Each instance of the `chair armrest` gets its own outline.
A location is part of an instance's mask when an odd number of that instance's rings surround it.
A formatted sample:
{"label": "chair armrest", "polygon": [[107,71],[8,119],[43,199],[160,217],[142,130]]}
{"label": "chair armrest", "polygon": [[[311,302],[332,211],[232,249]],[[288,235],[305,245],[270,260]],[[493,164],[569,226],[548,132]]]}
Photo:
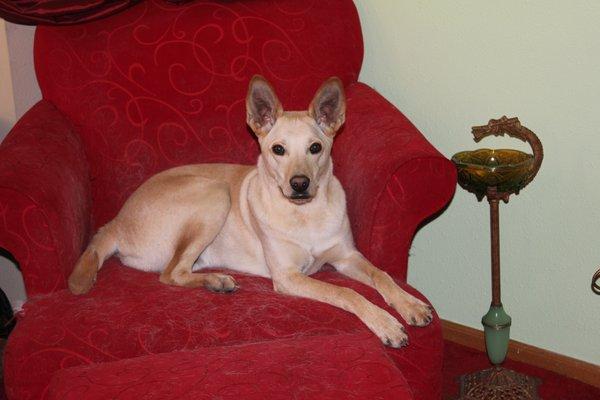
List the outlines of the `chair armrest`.
{"label": "chair armrest", "polygon": [[353,83],[346,88],[347,104],[345,127],[336,140],[334,151],[335,172],[345,189],[350,219],[356,244],[369,260],[399,280],[406,281],[408,253],[414,235],[420,224],[447,204],[453,195],[456,185],[456,170],[453,164],[436,150],[402,113],[373,89],[363,83]]}
{"label": "chair armrest", "polygon": [[48,101],[42,100],[30,109],[18,122],[0,145],[0,246],[11,254],[17,262],[22,272],[28,297],[66,288],[66,279],[88,238],[90,222],[91,193],[88,165],[82,144],[68,120]]}

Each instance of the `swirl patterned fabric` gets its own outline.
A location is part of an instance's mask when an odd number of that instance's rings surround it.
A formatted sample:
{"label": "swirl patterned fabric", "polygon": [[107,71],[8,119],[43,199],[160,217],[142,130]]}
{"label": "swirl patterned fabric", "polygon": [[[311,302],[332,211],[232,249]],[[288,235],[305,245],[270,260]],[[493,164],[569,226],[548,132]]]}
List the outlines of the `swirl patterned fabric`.
{"label": "swirl patterned fabric", "polygon": [[98,227],[112,218],[133,190],[151,175],[175,165],[206,162],[255,163],[258,152],[257,144],[245,123],[245,97],[250,76],[259,73],[270,79],[286,109],[306,109],[314,93],[322,81],[332,75],[338,75],[346,84],[356,81],[362,60],[362,39],[356,11],[351,1],[255,1],[198,1],[182,6],[167,5],[161,1],[144,2],[110,18],[83,25],[64,27],[39,27],[35,41],[37,75],[44,97],[57,106],[77,127],[85,146],[91,169],[94,226]]}
{"label": "swirl patterned fabric", "polygon": [[[19,262],[30,298],[6,347],[5,382],[9,399],[47,399],[50,381],[57,370],[117,362],[138,357],[169,353],[256,342],[361,333],[371,335],[355,316],[321,303],[276,295],[269,280],[237,275],[243,288],[231,297],[159,284],[156,275],[126,269],[112,259],[100,272],[96,286],[87,296],[74,297],[66,289],[66,278],[92,232],[113,217],[130,193],[152,174],[180,164],[203,162],[255,163],[259,146],[245,125],[244,98],[249,77],[259,72],[272,82],[287,109],[305,109],[319,84],[332,74],[342,77],[348,98],[347,121],[334,146],[335,172],[347,191],[349,215],[358,248],[413,293],[422,296],[405,284],[409,245],[420,223],[448,203],[456,183],[455,169],[397,109],[367,85],[356,82],[362,60],[362,37],[355,7],[350,0],[306,0],[195,1],[179,6],[149,0],[103,20],[76,26],[37,28],[35,48],[36,71],[44,99],[23,117],[0,146],[0,246],[11,252]],[[425,329],[408,328],[411,344],[402,350],[386,350],[417,400],[440,399],[442,343],[438,318]],[[317,278],[353,288],[386,307],[374,291],[331,272],[321,272]]]}
{"label": "swirl patterned fabric", "polygon": [[91,204],[89,170],[81,141],[66,118],[48,101],[42,100],[24,115],[4,140],[0,148],[0,246],[10,252],[21,266],[28,296],[51,292],[65,287],[65,277],[71,270],[88,238]]}

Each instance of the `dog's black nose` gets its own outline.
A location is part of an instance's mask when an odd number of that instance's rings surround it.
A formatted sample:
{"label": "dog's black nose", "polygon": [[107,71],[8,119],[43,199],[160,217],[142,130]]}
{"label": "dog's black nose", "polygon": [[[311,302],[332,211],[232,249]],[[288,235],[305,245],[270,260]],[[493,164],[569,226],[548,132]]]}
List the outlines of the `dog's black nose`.
{"label": "dog's black nose", "polygon": [[295,175],[297,176],[293,176],[290,180],[290,185],[295,192],[297,193],[301,193],[305,192],[308,188],[310,183],[310,179],[307,177],[303,175]]}

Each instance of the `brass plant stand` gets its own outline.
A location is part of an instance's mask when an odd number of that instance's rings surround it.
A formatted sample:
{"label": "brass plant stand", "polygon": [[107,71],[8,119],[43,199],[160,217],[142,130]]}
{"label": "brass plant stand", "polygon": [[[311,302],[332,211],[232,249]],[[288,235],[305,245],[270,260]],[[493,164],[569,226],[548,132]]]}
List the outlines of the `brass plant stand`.
{"label": "brass plant stand", "polygon": [[533,151],[533,155],[515,150],[503,149],[499,150],[483,149],[459,152],[452,157],[458,171],[458,182],[462,188],[475,194],[480,202],[485,196],[490,206],[491,244],[492,301],[489,311],[482,319],[487,353],[493,367],[461,377],[461,400],[538,399],[537,390],[538,380],[504,368],[500,366],[505,359],[508,349],[511,318],[504,310],[501,301],[499,222],[499,202],[508,203],[510,194],[517,194],[533,180],[541,165],[543,157],[543,147],[537,136],[531,131],[520,124],[518,118],[508,118],[504,116],[497,120],[491,119],[487,125],[472,127],[475,143],[490,135],[501,136],[505,134],[529,143]]}

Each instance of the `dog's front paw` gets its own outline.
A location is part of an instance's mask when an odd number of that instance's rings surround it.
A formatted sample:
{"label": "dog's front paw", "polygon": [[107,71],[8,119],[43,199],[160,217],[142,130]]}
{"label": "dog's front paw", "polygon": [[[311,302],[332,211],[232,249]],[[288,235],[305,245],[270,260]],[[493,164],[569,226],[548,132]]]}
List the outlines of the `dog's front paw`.
{"label": "dog's front paw", "polygon": [[409,325],[421,327],[429,325],[433,319],[433,311],[431,306],[411,296],[409,300],[396,304],[394,303],[390,304],[402,317]]}
{"label": "dog's front paw", "polygon": [[369,313],[369,317],[364,321],[371,331],[375,333],[385,345],[395,348],[403,347],[408,345],[408,338],[405,329],[399,321],[386,311],[378,307],[374,306],[373,310]]}
{"label": "dog's front paw", "polygon": [[235,291],[240,287],[237,283],[234,278],[229,275],[215,273],[207,274],[207,278],[205,283],[205,287],[210,290],[215,292],[226,293],[230,293]]}

